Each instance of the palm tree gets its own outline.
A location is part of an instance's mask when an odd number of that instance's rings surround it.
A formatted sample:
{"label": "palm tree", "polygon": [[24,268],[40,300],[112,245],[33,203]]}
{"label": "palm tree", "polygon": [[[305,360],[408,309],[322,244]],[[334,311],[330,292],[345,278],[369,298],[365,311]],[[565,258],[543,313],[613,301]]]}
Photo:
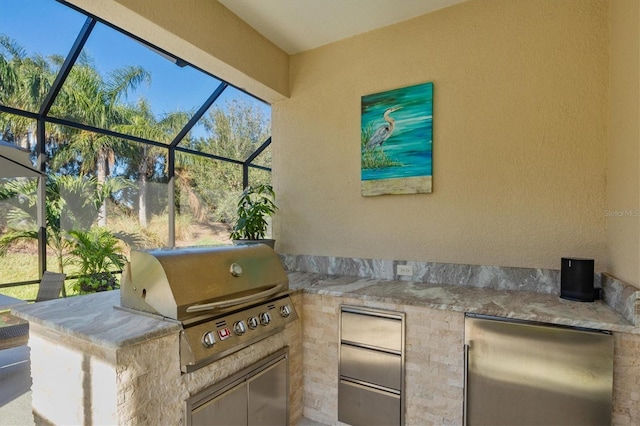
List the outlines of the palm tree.
{"label": "palm tree", "polygon": [[[126,109],[120,100],[141,83],[150,81],[150,75],[143,68],[131,66],[117,69],[108,74],[107,80],[103,79],[87,58],[81,58],[79,62],[74,66],[52,108],[51,114],[60,116],[96,127],[106,129],[112,129],[123,123],[126,118]],[[67,163],[81,160],[80,175],[95,175],[98,185],[103,185],[113,168],[117,152],[121,149],[126,149],[126,144],[114,137],[82,130],[73,132],[69,142],[62,147],[53,160],[53,168],[57,168]],[[106,204],[101,205],[99,225],[105,227],[107,218]]]}
{"label": "palm tree", "polygon": [[[169,143],[173,137],[188,122],[191,113],[179,111],[167,114],[159,120],[156,119],[147,101],[143,98],[138,101],[135,107],[126,110],[124,123],[116,126],[118,131],[146,139]],[[146,144],[139,144],[132,152],[130,167],[136,167],[135,174],[139,183],[138,202],[138,211],[139,225],[145,229],[148,225],[147,192],[148,181],[156,174],[156,167],[162,158],[167,165],[166,158],[168,154],[168,149],[157,148]]]}
{"label": "palm tree", "polygon": [[50,64],[45,58],[38,54],[28,57],[24,48],[14,40],[4,34],[0,34],[0,74],[3,90],[0,94],[0,103],[29,111],[38,111],[43,100],[46,96],[55,78],[55,73]]}
{"label": "palm tree", "polygon": [[[49,91],[54,80],[56,71],[49,61],[40,55],[27,56],[24,48],[8,36],[0,34],[0,81],[2,85],[0,92],[0,104],[6,105],[23,110],[34,112],[38,111],[43,100]],[[28,134],[35,134],[35,121],[26,117],[4,114],[0,114],[0,131],[4,140],[13,140],[23,147],[28,148]],[[51,62],[55,62],[52,57]]]}
{"label": "palm tree", "polygon": [[18,105],[18,93],[20,89],[19,65],[24,56],[24,50],[14,41],[5,35],[0,35],[0,80],[2,83],[2,91],[0,91],[0,103],[7,105]]}

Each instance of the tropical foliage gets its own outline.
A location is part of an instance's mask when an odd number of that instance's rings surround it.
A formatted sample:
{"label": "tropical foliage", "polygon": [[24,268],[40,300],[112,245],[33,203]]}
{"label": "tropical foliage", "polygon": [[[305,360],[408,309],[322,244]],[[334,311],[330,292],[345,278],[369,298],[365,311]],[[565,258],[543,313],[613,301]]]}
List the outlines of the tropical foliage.
{"label": "tropical foliage", "polygon": [[[64,126],[55,120],[46,122],[44,148],[47,157],[46,200],[45,210],[47,252],[56,262],[48,267],[63,272],[67,268],[82,275],[75,287],[81,293],[115,288],[119,285],[111,272],[120,270],[130,247],[150,248],[166,245],[169,153],[168,146],[193,115],[193,111],[171,111],[158,115],[153,113],[148,101],[142,97],[133,102],[128,101],[139,86],[151,82],[151,74],[139,66],[126,66],[102,75],[87,54],[82,52],[51,106],[50,116],[82,124],[77,127]],[[230,224],[236,217],[236,202],[243,189],[242,170],[238,163],[219,161],[216,156],[244,162],[270,135],[269,118],[251,104],[238,101],[230,101],[224,105],[211,108],[202,120],[205,132],[197,135],[188,133],[180,143],[181,147],[210,155],[205,157],[178,150],[175,155],[176,235],[191,235],[195,224],[218,222]],[[19,111],[38,112],[65,59],[60,56],[27,55],[26,50],[8,36],[0,34],[0,103]],[[10,256],[13,250],[34,250],[29,241],[37,241],[37,179],[0,179],[0,256]],[[0,112],[0,134],[4,140],[35,149],[36,119],[31,115]],[[108,132],[104,133],[87,130],[93,127],[157,142],[153,145],[121,139]],[[268,172],[259,171],[252,174],[252,181],[258,184],[269,183]],[[271,156],[268,148],[254,162],[270,168]]]}
{"label": "tropical foliage", "polygon": [[81,294],[90,293],[100,291],[112,290],[119,287],[117,280],[111,272],[117,272],[121,271],[127,260],[123,254],[117,238],[105,228],[95,227],[88,231],[74,230],[69,231],[72,248],[66,256],[66,262],[77,266],[81,277],[76,281],[75,290]]}
{"label": "tropical foliage", "polygon": [[[211,220],[230,223],[236,219],[236,205],[239,197],[243,190],[242,171],[237,164],[226,162],[213,162],[201,157],[183,155],[179,157],[180,168],[175,171],[183,183],[178,189],[185,194],[192,188],[197,188],[202,210],[209,214]],[[261,112],[247,104],[231,101],[225,109],[215,108],[204,118],[204,125],[211,137],[194,140],[192,147],[202,152],[234,159],[246,159],[268,137],[270,130]],[[271,165],[271,151],[267,150],[258,159],[257,163],[267,166]],[[254,185],[265,184],[270,181],[270,177],[264,174],[252,179]]]}
{"label": "tropical foliage", "polygon": [[277,208],[274,202],[275,194],[271,185],[261,184],[262,185],[249,186],[245,189],[238,201],[237,206],[237,219],[231,234],[232,238],[236,240],[243,239],[255,240],[264,238],[267,230],[268,223],[267,218],[274,214]]}

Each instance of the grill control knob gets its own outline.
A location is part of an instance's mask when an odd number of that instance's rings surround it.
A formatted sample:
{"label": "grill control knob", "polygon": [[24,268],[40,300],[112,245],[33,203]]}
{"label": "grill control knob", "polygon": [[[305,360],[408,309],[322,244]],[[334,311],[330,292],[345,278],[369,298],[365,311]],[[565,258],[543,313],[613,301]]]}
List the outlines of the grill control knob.
{"label": "grill control knob", "polygon": [[289,306],[287,305],[283,305],[280,309],[280,313],[282,317],[287,318],[291,314],[291,310]]}
{"label": "grill control knob", "polygon": [[236,323],[235,321],[233,328],[234,328],[234,332],[239,336],[243,335],[246,331],[246,329],[245,325],[243,321],[237,321]]}
{"label": "grill control knob", "polygon": [[264,312],[259,314],[259,318],[260,322],[263,326],[267,326],[270,322],[271,320],[270,316],[268,312]]}
{"label": "grill control knob", "polygon": [[202,338],[202,343],[205,348],[209,348],[213,346],[215,343],[215,337],[213,332],[209,331],[210,332],[205,333]]}
{"label": "grill control knob", "polygon": [[232,276],[237,277],[241,276],[243,273],[243,271],[242,266],[236,263],[232,263],[230,267],[230,272]]}
{"label": "grill control knob", "polygon": [[247,319],[247,321],[249,328],[253,330],[257,328],[259,324],[258,320],[259,319],[255,317],[251,317]]}

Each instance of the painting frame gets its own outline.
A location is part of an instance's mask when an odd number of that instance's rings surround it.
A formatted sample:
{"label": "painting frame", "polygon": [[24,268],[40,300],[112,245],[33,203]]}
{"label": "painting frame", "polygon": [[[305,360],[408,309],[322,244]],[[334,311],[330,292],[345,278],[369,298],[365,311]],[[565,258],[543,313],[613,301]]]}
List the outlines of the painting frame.
{"label": "painting frame", "polygon": [[362,96],[361,101],[361,196],[367,196],[432,193],[433,149],[433,82],[426,82]]}

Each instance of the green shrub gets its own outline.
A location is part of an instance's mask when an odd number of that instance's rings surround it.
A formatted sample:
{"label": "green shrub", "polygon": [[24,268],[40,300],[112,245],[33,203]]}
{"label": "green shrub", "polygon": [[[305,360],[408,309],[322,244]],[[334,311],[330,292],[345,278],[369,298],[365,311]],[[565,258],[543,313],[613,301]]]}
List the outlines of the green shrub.
{"label": "green shrub", "polygon": [[104,272],[100,273],[79,277],[74,285],[74,289],[80,294],[85,294],[118,289],[120,286],[117,278],[111,272]]}
{"label": "green shrub", "polygon": [[109,231],[103,228],[97,227],[88,231],[74,230],[68,232],[71,237],[72,248],[66,257],[65,261],[78,267],[80,277],[73,288],[81,294],[110,290],[120,287],[118,281],[110,272],[122,270],[127,260],[119,245],[119,240]]}
{"label": "green shrub", "polygon": [[277,208],[274,202],[275,194],[271,185],[262,184],[255,186],[248,186],[242,194],[237,204],[237,219],[230,236],[234,239],[246,239],[255,240],[264,238],[268,225],[267,218],[274,214]]}

